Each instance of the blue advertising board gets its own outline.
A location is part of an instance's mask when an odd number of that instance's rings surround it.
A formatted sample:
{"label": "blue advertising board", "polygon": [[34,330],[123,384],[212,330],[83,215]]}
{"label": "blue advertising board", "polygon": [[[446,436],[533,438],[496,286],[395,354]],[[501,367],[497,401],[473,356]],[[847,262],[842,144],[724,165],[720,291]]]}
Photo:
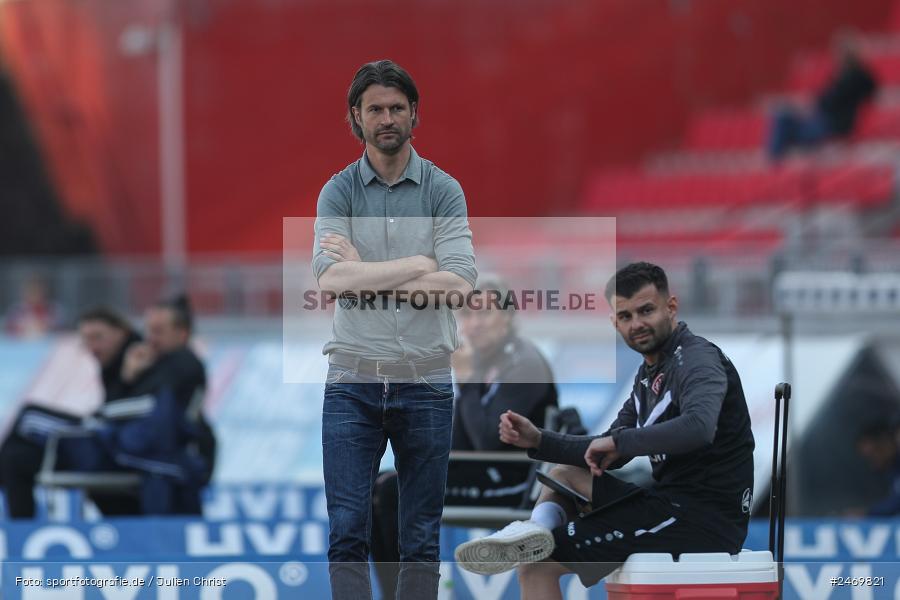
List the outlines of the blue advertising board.
{"label": "blue advertising board", "polygon": [[[91,521],[80,518],[76,509],[69,510],[70,520],[9,521],[0,526],[0,558],[3,562],[2,589],[4,599],[54,600],[58,598],[159,598],[170,600],[196,598],[329,598],[327,563],[328,530],[322,486],[217,486],[206,499],[204,520],[189,518],[144,518]],[[785,534],[785,598],[807,600],[851,600],[900,599],[900,520],[790,519]],[[520,597],[514,572],[485,577],[461,571],[452,563],[453,549],[460,543],[485,532],[446,526],[442,531],[441,600],[512,600]],[[109,585],[104,588],[85,586],[81,593],[69,588],[23,585],[24,580],[96,578],[114,581],[118,578],[144,579],[144,586]],[[572,576],[562,582],[567,600],[599,600],[606,597],[601,584],[587,591]],[[760,551],[768,546],[768,522],[753,521],[744,547]],[[156,586],[155,582],[196,581],[204,585]],[[206,586],[224,572],[229,583],[225,586]]]}
{"label": "blue advertising board", "polygon": [[[208,521],[170,518],[162,519],[121,519],[95,523],[11,522],[0,529],[0,547],[4,554],[3,597],[48,600],[59,598],[180,599],[199,598],[328,598],[327,523],[321,519]],[[785,597],[806,600],[900,598],[900,521],[795,520],[786,529]],[[442,535],[442,598],[458,600],[513,600],[520,596],[513,572],[487,577],[466,573],[451,563],[453,547],[478,532],[457,528],[444,528]],[[115,581],[115,577],[144,580],[144,586],[110,585],[106,587],[56,588],[22,585],[23,580],[95,578]],[[568,600],[598,600],[606,597],[601,585],[586,591],[573,577],[562,582]],[[745,546],[764,550],[768,541],[767,522],[753,522]],[[183,586],[156,586],[156,582],[189,581]],[[207,585],[222,576],[229,582],[224,586]]]}

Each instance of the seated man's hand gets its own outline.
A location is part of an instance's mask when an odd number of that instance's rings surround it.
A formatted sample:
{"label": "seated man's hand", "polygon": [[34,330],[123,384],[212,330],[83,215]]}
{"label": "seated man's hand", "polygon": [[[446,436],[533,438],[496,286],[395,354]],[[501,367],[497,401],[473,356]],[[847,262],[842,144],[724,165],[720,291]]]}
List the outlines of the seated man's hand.
{"label": "seated man's hand", "polygon": [[153,364],[156,359],[155,351],[145,342],[137,343],[131,345],[126,352],[123,362],[121,376],[127,382],[132,382],[142,373]]}
{"label": "seated man's hand", "polygon": [[605,436],[593,440],[589,446],[585,456],[585,461],[590,469],[592,474],[598,477],[602,475],[609,466],[611,464],[620,458],[620,454],[616,451],[615,442],[611,436]]}
{"label": "seated man's hand", "polygon": [[541,437],[541,432],[529,419],[510,410],[508,410],[501,415],[499,429],[500,438],[503,442],[523,449],[536,448],[540,445]]}

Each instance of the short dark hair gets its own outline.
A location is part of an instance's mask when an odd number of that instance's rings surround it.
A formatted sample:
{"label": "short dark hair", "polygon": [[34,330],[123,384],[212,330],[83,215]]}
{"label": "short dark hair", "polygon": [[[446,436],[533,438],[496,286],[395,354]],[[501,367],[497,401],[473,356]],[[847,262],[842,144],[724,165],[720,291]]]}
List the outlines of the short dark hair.
{"label": "short dark hair", "polygon": [[179,294],[169,299],[158,301],[154,307],[168,309],[172,311],[174,325],[189,332],[193,331],[193,313],[189,298],[186,294]]}
{"label": "short dark hair", "polygon": [[630,298],[642,288],[649,284],[654,285],[659,292],[668,297],[669,292],[668,281],[665,271],[659,266],[646,262],[634,262],[618,270],[614,276],[607,282],[605,290],[606,299],[612,304],[612,296],[616,295],[626,298]]}
{"label": "short dark hair", "polygon": [[[348,91],[348,108],[347,119],[353,133],[360,141],[364,141],[363,132],[353,116],[353,108],[359,108],[361,104],[361,98],[366,89],[372,85],[379,85],[396,88],[406,95],[411,107],[419,102],[419,94],[416,86],[409,73],[393,61],[385,59],[364,64],[356,73]],[[418,110],[416,110],[412,123],[413,128],[418,125]]]}
{"label": "short dark hair", "polygon": [[97,306],[84,311],[78,316],[77,324],[80,325],[86,322],[101,322],[112,327],[128,332],[132,330],[131,325],[127,319],[115,310],[111,308],[103,306]]}

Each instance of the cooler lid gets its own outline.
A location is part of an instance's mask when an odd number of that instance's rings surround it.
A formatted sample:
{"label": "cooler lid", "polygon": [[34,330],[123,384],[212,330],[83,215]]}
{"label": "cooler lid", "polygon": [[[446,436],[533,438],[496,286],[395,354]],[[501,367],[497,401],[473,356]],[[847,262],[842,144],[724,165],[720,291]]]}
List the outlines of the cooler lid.
{"label": "cooler lid", "polygon": [[724,553],[694,553],[682,554],[677,561],[668,553],[642,553],[631,555],[625,563],[606,578],[607,583],[645,585],[749,583],[778,582],[777,564],[769,551],[753,551],[745,550],[735,556]]}

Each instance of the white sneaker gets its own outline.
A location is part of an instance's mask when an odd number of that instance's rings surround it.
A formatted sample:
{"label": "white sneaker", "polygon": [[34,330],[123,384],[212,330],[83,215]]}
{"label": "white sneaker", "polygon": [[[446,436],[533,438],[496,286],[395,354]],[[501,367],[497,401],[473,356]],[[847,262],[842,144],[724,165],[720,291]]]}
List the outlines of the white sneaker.
{"label": "white sneaker", "polygon": [[522,563],[535,562],[545,559],[553,552],[555,545],[554,538],[550,530],[532,521],[514,521],[501,530],[484,538],[474,540],[461,544],[455,551],[455,558],[460,567],[472,572],[487,575],[501,573],[512,569]]}

